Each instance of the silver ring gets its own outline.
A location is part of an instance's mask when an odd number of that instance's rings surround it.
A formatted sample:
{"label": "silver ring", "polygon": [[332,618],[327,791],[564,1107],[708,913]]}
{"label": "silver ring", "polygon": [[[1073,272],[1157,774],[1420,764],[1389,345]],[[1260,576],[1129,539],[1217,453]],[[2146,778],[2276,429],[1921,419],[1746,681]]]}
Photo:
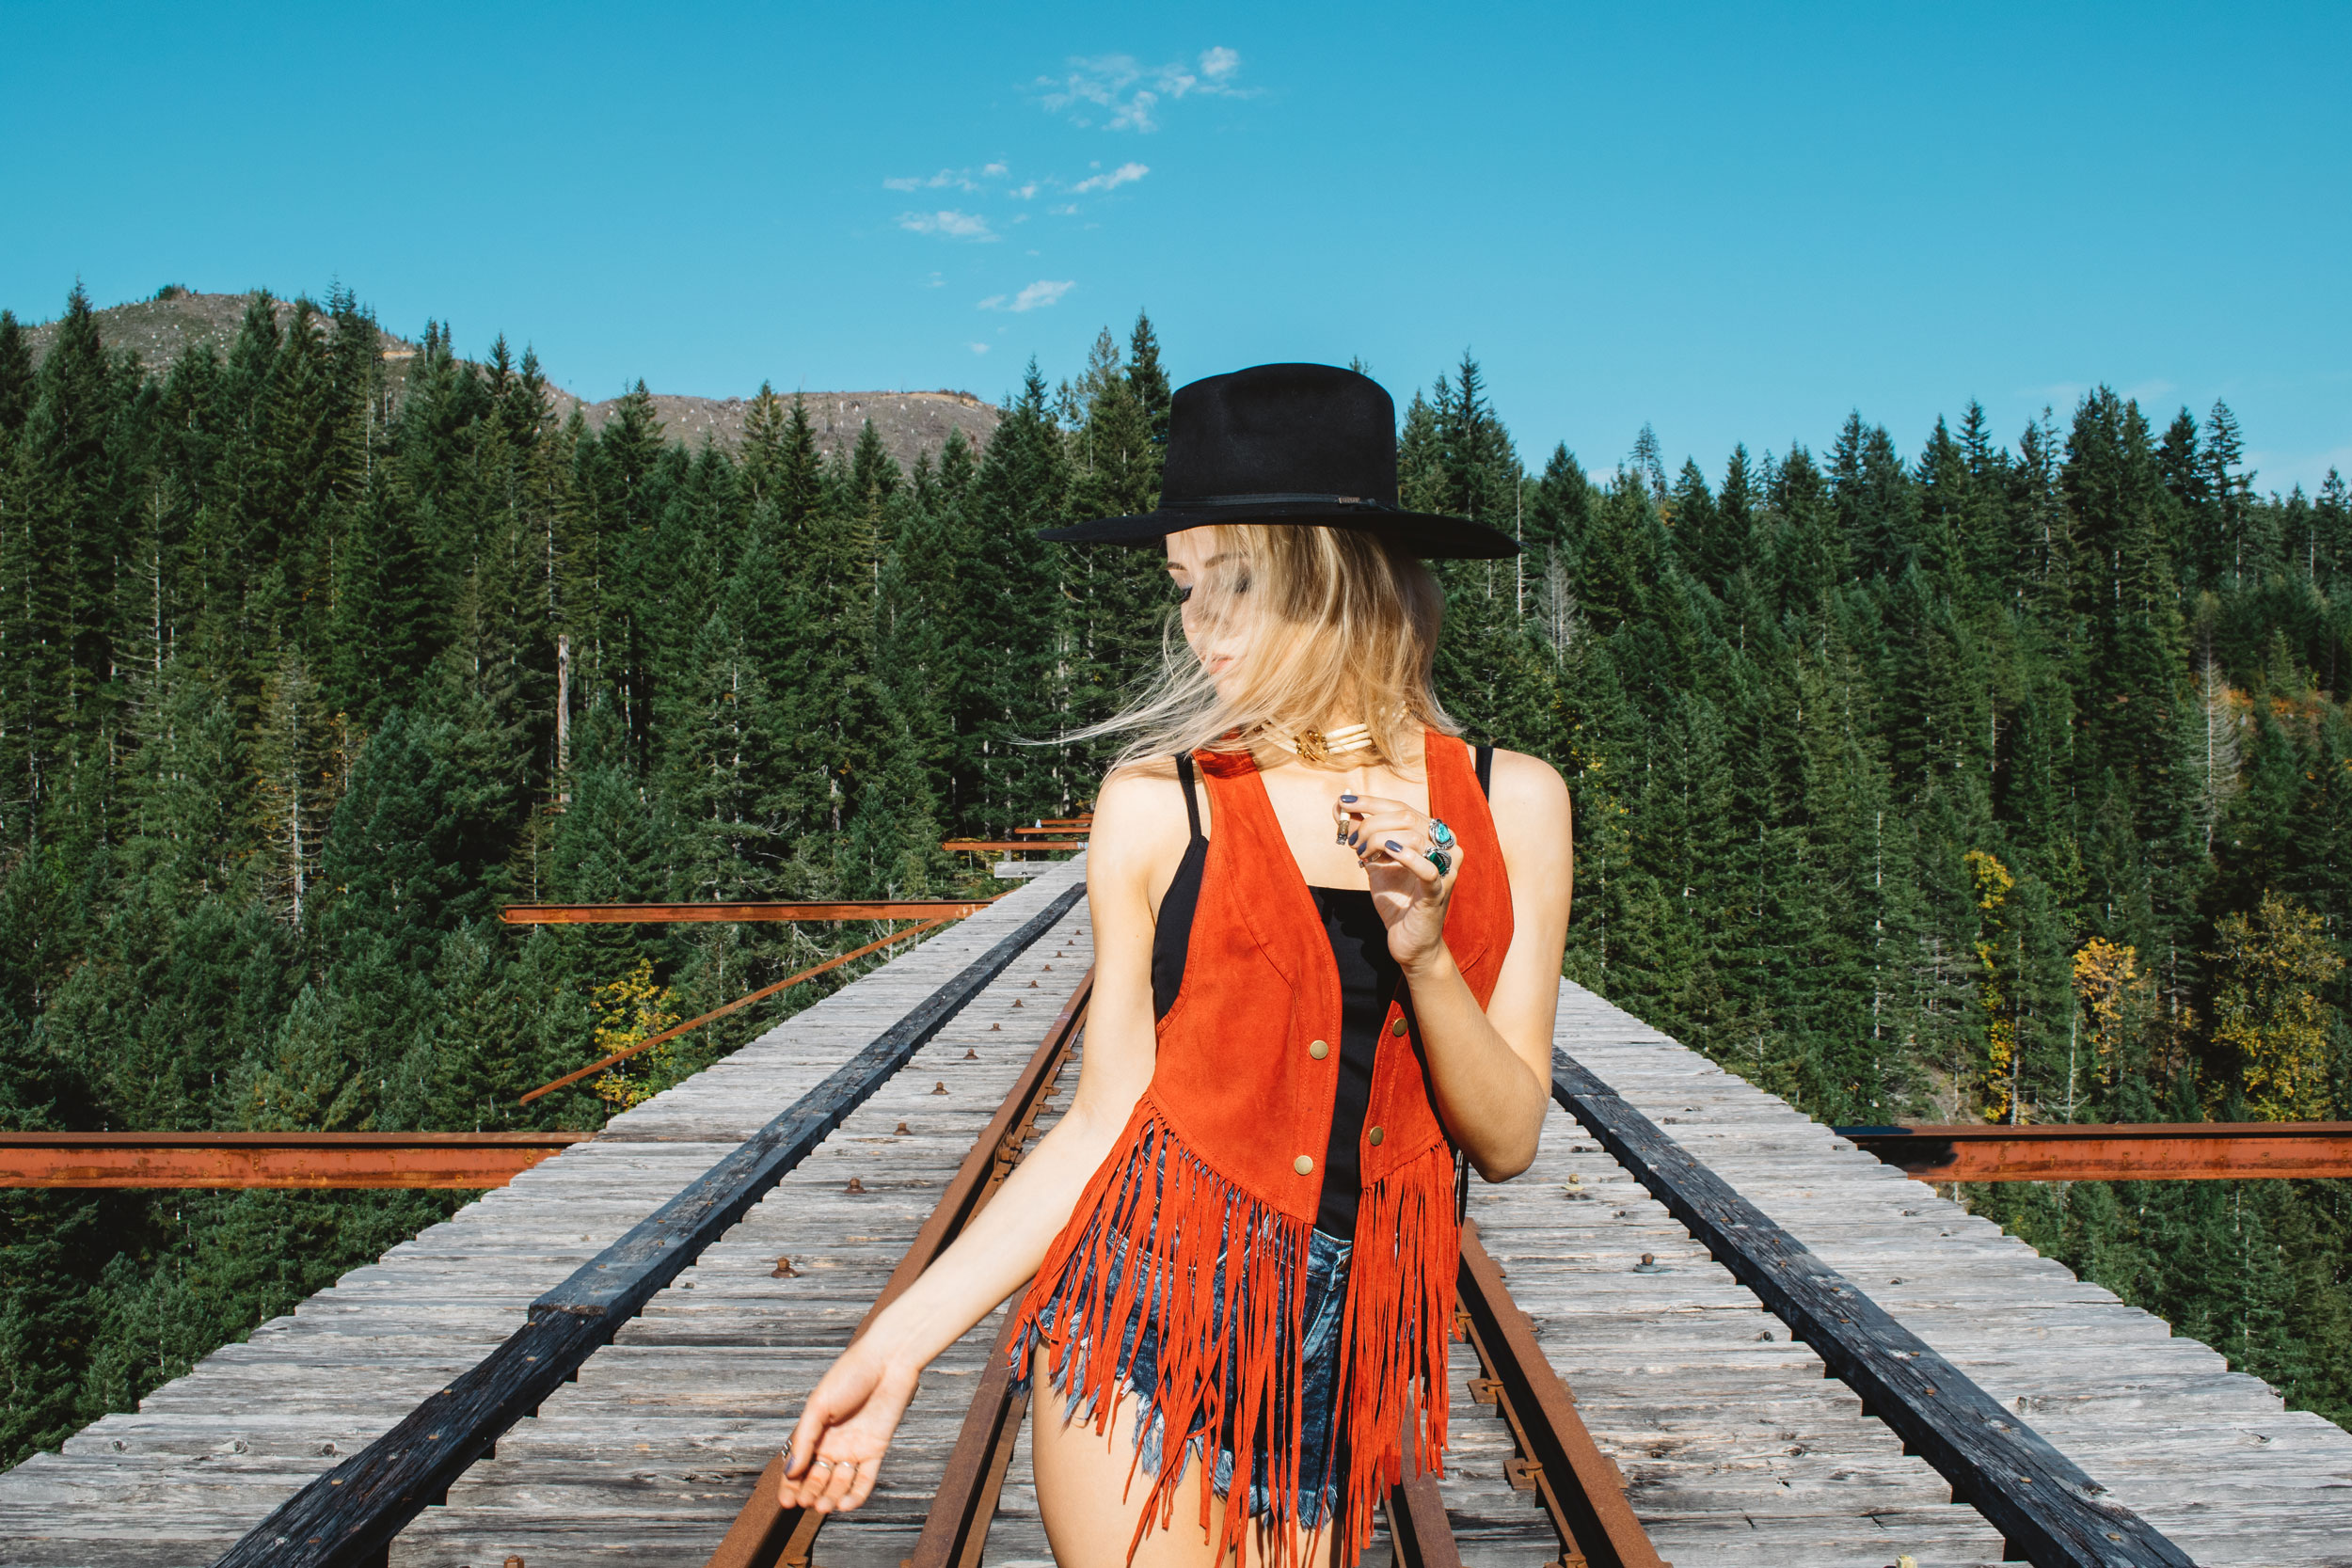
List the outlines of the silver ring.
{"label": "silver ring", "polygon": [[810,1468],[823,1467],[829,1470],[834,1467],[834,1462],[822,1458],[818,1458],[812,1461]]}
{"label": "silver ring", "polygon": [[1441,879],[1448,875],[1452,867],[1451,859],[1443,848],[1433,847],[1425,857],[1435,867]]}
{"label": "silver ring", "polygon": [[1429,836],[1434,847],[1439,850],[1451,850],[1457,842],[1453,830],[1440,819],[1430,817],[1429,822]]}

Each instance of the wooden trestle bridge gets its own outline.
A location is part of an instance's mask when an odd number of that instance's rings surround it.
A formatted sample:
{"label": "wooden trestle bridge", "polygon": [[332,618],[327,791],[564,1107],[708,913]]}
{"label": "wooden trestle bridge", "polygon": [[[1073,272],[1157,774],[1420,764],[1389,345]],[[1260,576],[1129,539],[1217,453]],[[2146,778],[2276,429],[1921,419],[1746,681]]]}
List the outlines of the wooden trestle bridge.
{"label": "wooden trestle bridge", "polygon": [[[1092,964],[1080,858],[1060,863],[584,1140],[532,1155],[506,1184],[147,1397],[0,1477],[0,1564],[394,1564],[405,1568],[549,1568],[580,1563],[958,1567],[1049,1563],[992,1315],[930,1372],[868,1506],[823,1524],[777,1512],[761,1480],[810,1386],[878,1297],[907,1283],[990,1196],[1072,1083]],[[1826,1129],[1574,985],[1563,985],[1551,1119],[1536,1166],[1511,1184],[1472,1188],[1453,1368],[1453,1445],[1442,1478],[1412,1477],[1391,1499],[1372,1563],[1711,1565],[2352,1564],[2352,1433],[2284,1407],[2272,1389],[1856,1147],[1900,1133]]]}

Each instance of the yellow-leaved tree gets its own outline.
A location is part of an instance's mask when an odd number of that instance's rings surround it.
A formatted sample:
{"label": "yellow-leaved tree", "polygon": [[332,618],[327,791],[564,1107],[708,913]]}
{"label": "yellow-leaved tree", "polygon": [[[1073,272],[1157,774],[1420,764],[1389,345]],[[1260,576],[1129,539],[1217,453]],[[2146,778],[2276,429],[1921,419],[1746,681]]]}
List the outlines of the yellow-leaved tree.
{"label": "yellow-leaved tree", "polygon": [[1981,969],[1978,996],[1987,1030],[1987,1059],[1982,1084],[1982,1117],[1987,1122],[2016,1121],[2019,1064],[2016,1059],[2016,1022],[2010,996],[2014,984],[2007,905],[2015,879],[1995,856],[1983,850],[1970,850],[1963,857],[1979,910],[1978,937],[1974,945]]}
{"label": "yellow-leaved tree", "polygon": [[2342,970],[2344,960],[2326,937],[2320,917],[2292,899],[2267,891],[2254,911],[2228,915],[2216,927],[2216,948],[2205,956],[2216,965],[2212,1038],[2235,1067],[2250,1114],[2265,1121],[2326,1119],[2329,1112],[2328,1054],[2334,1018],[2320,990]]}
{"label": "yellow-leaved tree", "polygon": [[2074,983],[2077,997],[2090,1015],[2091,1039],[2098,1080],[2103,1086],[2112,1088],[2123,1065],[2124,1042],[2145,1010],[2153,989],[2151,977],[2139,972],[2136,948],[2093,936],[2074,957]]}
{"label": "yellow-leaved tree", "polygon": [[[628,974],[594,990],[592,1003],[599,1018],[595,1034],[595,1052],[597,1058],[631,1049],[679,1022],[670,1009],[672,988],[654,986],[651,960],[641,959]],[[595,1093],[615,1110],[624,1110],[644,1101],[664,1085],[675,1042],[665,1042],[603,1071],[591,1084]]]}

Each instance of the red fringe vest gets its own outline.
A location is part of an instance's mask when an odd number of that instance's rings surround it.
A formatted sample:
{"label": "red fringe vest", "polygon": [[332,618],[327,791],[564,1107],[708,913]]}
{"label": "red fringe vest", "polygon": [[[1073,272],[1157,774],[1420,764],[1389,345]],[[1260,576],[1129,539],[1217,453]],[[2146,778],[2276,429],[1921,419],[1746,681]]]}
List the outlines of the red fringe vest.
{"label": "red fringe vest", "polygon": [[[1167,1421],[1163,1464],[1129,1553],[1154,1521],[1168,1528],[1184,1437],[1198,1418],[1233,1442],[1234,1481],[1220,1521],[1219,1554],[1242,1545],[1255,1449],[1264,1443],[1277,1517],[1295,1518],[1301,1378],[1299,1306],[1341,1064],[1342,989],[1324,927],[1249,755],[1196,752],[1211,798],[1211,841],[1179,996],[1158,1025],[1155,1073],[1120,1140],[1086,1189],[1018,1310],[1023,1377],[1033,1344],[1058,1381],[1076,1363],[1100,1433],[1112,1418],[1125,1370],[1111,1354],[1069,1357],[1074,1343],[1119,1347],[1124,1305],[1103,1299],[1115,1238],[1169,1286],[1161,1305],[1157,1407]],[[1353,1563],[1370,1539],[1374,1509],[1401,1476],[1406,1421],[1412,1419],[1418,1466],[1440,1474],[1459,1236],[1454,1199],[1454,1153],[1434,1109],[1408,1005],[1392,1004],[1382,1029],[1359,1148],[1361,1180],[1343,1332],[1339,1446],[1348,1454],[1348,1481],[1334,1521],[1340,1563]],[[1513,935],[1509,889],[1492,817],[1465,743],[1432,732],[1424,737],[1431,814],[1450,824],[1466,851],[1444,927],[1454,962],[1484,1006]],[[1200,1523],[1209,1526],[1212,1496],[1203,1465]],[[1222,1254],[1224,1301],[1212,1294]]]}

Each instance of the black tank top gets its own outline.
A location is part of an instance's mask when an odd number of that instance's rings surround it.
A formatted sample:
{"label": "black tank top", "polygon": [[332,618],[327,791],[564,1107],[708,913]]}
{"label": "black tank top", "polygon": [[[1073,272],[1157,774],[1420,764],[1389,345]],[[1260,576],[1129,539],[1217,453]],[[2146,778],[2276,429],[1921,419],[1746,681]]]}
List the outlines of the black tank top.
{"label": "black tank top", "polygon": [[[1315,1227],[1343,1240],[1352,1237],[1360,1186],[1359,1147],[1378,1046],[1380,1023],[1401,982],[1401,970],[1388,949],[1386,930],[1368,890],[1310,886],[1339,971],[1343,1002],[1339,1076]],[[1190,934],[1205,868],[1208,840],[1201,830],[1191,756],[1176,758],[1190,827],[1188,847],[1162,900],[1155,927],[1152,973],[1155,1019],[1167,1015],[1181,990]],[[1476,771],[1482,793],[1489,791],[1492,747],[1476,749]]]}

